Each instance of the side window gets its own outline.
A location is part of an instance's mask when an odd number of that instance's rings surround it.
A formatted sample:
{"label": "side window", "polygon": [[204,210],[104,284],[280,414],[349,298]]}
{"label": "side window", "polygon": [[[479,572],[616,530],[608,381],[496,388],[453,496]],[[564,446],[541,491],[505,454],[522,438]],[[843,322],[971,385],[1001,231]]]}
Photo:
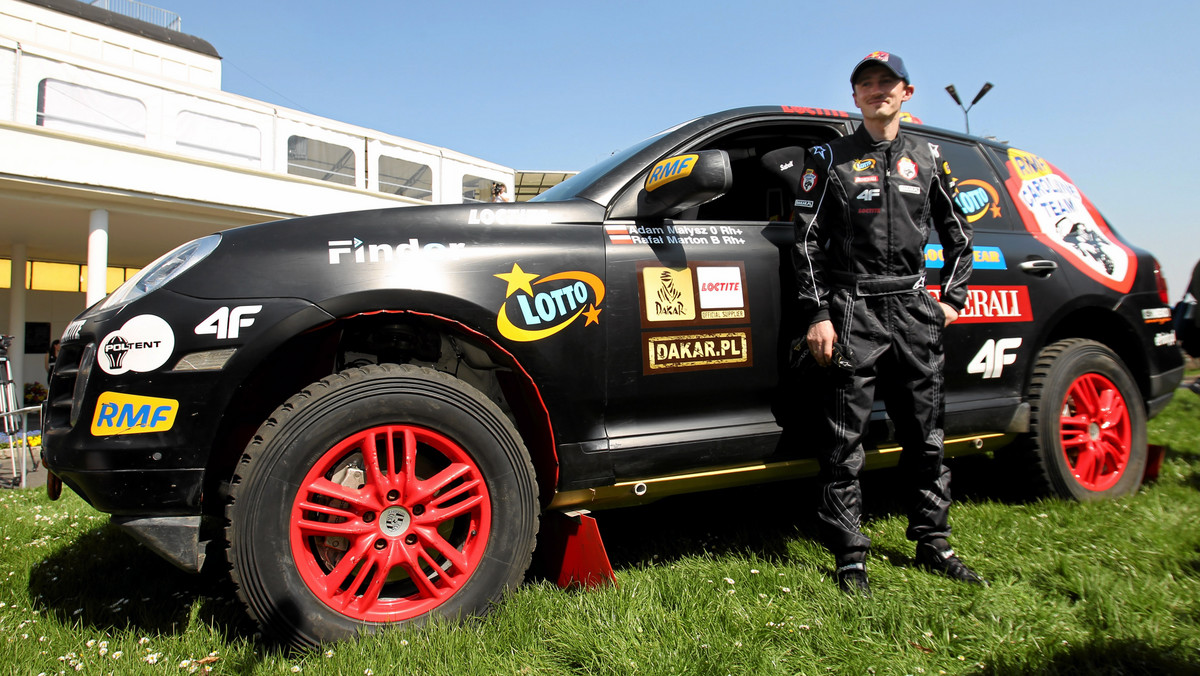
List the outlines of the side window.
{"label": "side window", "polygon": [[491,195],[490,191],[493,181],[482,177],[464,174],[462,181],[462,203],[473,203],[486,202],[490,201]]}
{"label": "side window", "polygon": [[737,128],[706,141],[695,150],[722,149],[729,153],[733,175],[733,186],[724,196],[680,215],[676,220],[790,221],[793,197],[779,179],[762,166],[762,155],[777,149],[790,146],[807,147],[825,142],[839,135],[839,127],[814,123],[804,124],[775,122]]}
{"label": "side window", "polygon": [[145,139],[147,127],[147,113],[145,105],[138,99],[94,88],[52,79],[44,79],[39,82],[38,97],[37,126],[124,141]]}
{"label": "side window", "polygon": [[1011,204],[1007,197],[1003,184],[977,146],[938,138],[921,136],[928,141],[941,163],[940,170],[950,179],[948,183],[952,199],[975,229],[996,230],[1012,230],[1014,221]]}
{"label": "side window", "polygon": [[378,181],[378,187],[380,191],[427,201],[432,201],[432,171],[429,165],[423,164],[386,156],[380,156],[379,160]]}
{"label": "side window", "polygon": [[288,173],[351,186],[355,185],[355,154],[349,147],[294,135],[288,138]]}

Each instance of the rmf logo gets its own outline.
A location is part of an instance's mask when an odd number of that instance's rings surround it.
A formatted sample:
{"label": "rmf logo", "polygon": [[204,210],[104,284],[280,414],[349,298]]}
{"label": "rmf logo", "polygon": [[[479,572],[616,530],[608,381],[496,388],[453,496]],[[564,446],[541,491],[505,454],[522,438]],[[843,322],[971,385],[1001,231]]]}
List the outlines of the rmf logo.
{"label": "rmf logo", "polygon": [[[558,273],[539,278],[537,274],[524,272],[518,264],[514,264],[510,272],[494,275],[507,283],[505,299],[497,314],[497,328],[503,336],[513,341],[526,342],[537,341],[555,334],[570,325],[582,315],[586,317],[585,326],[599,323],[600,305],[604,299],[605,289],[601,280],[594,274],[582,271],[571,271]],[[511,300],[515,305],[509,306]]]}
{"label": "rmf logo", "polygon": [[128,395],[112,392],[104,392],[97,398],[95,415],[91,427],[91,433],[96,436],[120,435],[167,431],[172,428],[178,409],[178,400],[132,395]]}

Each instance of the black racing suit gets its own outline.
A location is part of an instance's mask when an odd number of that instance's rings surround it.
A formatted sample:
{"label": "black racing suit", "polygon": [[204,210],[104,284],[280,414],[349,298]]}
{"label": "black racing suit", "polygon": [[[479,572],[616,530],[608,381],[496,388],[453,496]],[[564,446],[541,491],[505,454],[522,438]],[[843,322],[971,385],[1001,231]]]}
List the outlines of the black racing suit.
{"label": "black racing suit", "polygon": [[810,316],[806,326],[828,319],[833,323],[838,342],[851,348],[853,368],[810,369],[812,376],[822,381],[823,429],[819,429],[823,489],[818,510],[824,538],[841,565],[864,560],[871,540],[860,532],[861,494],[858,475],[865,461],[864,441],[877,383],[902,449],[899,465],[913,491],[907,536],[918,541],[948,537],[949,471],[943,464],[944,358],[941,337],[945,314],[926,288],[924,249],[933,223],[942,244],[945,263],[941,277],[941,301],[961,312],[973,260],[971,228],[951,202],[936,145],[901,133],[893,142],[875,142],[862,126],[854,134],[807,150],[785,148],[763,156],[764,164],[785,178],[796,195],[796,243],[793,254],[800,306]]}

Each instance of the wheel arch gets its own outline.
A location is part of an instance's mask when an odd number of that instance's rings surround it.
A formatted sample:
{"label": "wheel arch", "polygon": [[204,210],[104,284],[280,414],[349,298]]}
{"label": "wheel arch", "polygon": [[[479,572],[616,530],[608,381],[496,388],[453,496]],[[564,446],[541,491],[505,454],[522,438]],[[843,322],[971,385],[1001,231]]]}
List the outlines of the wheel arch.
{"label": "wheel arch", "polygon": [[[1134,327],[1119,313],[1110,308],[1097,305],[1090,305],[1082,307],[1077,307],[1059,316],[1042,341],[1041,346],[1047,346],[1069,338],[1083,338],[1093,340],[1106,346],[1118,356],[1129,371],[1141,394],[1144,406],[1149,401],[1151,391],[1150,366],[1145,349]],[[1036,359],[1030,366],[1030,376]]]}
{"label": "wheel arch", "polygon": [[338,355],[346,335],[373,318],[388,317],[481,350],[498,368],[494,370],[503,401],[495,402],[511,412],[513,422],[528,449],[536,474],[543,507],[554,494],[558,481],[559,466],[550,416],[540,389],[531,375],[515,356],[489,335],[459,320],[430,311],[378,308],[340,311],[335,317],[283,339],[259,361],[233,392],[214,440],[206,472],[205,494],[220,498],[205,501],[207,511],[217,514],[224,503],[224,493],[242,452],[260,425],[275,408],[306,386],[338,371]]}

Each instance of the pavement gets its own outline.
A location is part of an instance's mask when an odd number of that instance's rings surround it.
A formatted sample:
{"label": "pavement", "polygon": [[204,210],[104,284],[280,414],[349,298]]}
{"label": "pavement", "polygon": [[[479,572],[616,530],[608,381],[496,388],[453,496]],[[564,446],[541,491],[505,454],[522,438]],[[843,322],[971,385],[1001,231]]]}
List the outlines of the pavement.
{"label": "pavement", "polygon": [[40,488],[45,486],[47,478],[47,472],[41,461],[41,450],[40,446],[31,447],[31,452],[27,452],[24,448],[18,445],[16,449],[0,448],[0,488],[21,488],[22,456],[24,456],[25,482],[25,488]]}

